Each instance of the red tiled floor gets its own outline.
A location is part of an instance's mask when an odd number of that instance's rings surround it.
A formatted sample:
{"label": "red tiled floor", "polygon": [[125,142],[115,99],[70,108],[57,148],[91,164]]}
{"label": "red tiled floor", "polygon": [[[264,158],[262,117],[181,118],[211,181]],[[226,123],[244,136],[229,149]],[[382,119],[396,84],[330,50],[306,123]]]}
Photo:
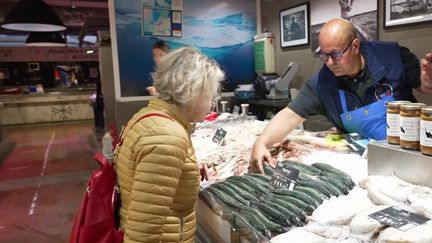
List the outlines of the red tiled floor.
{"label": "red tiled floor", "polygon": [[16,143],[14,148],[0,165],[0,242],[20,243],[67,242],[74,217],[83,195],[88,177],[96,165],[92,158],[96,148],[90,146],[88,139],[93,137],[92,123],[76,123],[74,124],[59,124],[13,128],[6,128],[5,132],[9,141]]}

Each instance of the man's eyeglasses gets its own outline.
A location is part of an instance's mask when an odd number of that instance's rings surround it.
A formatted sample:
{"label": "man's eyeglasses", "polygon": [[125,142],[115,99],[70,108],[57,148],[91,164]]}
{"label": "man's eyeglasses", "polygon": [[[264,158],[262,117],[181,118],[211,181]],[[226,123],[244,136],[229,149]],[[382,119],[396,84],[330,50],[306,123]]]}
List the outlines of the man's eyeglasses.
{"label": "man's eyeglasses", "polygon": [[333,60],[335,60],[340,61],[343,57],[344,53],[348,50],[355,39],[355,37],[346,48],[342,51],[334,50],[328,54],[324,52],[321,49],[319,52],[319,57],[322,61],[327,62],[329,58],[330,55]]}

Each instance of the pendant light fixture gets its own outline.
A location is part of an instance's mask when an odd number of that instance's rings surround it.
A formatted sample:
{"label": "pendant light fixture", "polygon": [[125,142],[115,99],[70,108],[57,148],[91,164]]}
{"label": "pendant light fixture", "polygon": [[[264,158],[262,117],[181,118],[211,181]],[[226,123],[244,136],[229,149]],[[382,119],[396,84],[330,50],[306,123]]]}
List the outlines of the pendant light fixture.
{"label": "pendant light fixture", "polygon": [[62,47],[66,46],[66,41],[63,37],[59,32],[33,32],[31,33],[30,33],[25,42],[26,45],[31,46],[53,46]]}
{"label": "pendant light fixture", "polygon": [[40,32],[51,31],[62,31],[66,29],[62,21],[54,11],[42,0],[20,0],[7,14],[1,26],[6,29],[22,31]]}

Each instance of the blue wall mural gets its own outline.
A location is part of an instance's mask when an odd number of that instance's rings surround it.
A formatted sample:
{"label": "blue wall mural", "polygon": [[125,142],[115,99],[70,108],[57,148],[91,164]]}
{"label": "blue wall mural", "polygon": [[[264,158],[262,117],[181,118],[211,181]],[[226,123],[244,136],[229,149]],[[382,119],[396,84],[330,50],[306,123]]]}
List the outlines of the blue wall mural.
{"label": "blue wall mural", "polygon": [[251,83],[255,77],[253,61],[253,37],[256,33],[256,0],[183,0],[183,16],[182,37],[157,37],[142,36],[141,14],[142,2],[138,0],[114,0],[115,10],[120,79],[121,97],[142,96],[147,94],[146,89],[152,82],[150,75],[154,68],[154,64],[152,60],[151,48],[156,41],[162,39],[173,49],[185,46],[193,46],[198,48],[206,55],[215,59],[226,73],[226,80],[224,84],[224,89],[229,92],[236,88],[238,84]]}

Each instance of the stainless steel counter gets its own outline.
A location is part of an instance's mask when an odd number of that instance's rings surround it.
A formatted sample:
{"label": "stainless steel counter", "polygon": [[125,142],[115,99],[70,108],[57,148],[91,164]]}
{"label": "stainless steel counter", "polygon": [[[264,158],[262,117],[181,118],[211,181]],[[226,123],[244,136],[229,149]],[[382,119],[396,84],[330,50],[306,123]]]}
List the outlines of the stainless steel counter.
{"label": "stainless steel counter", "polygon": [[384,140],[379,141],[373,141],[368,144],[368,171],[369,175],[396,175],[402,179],[411,183],[429,186],[432,187],[432,157],[426,156],[419,151],[415,151],[403,149],[398,145],[390,145]]}
{"label": "stainless steel counter", "polygon": [[237,228],[238,229],[234,229],[227,220],[225,215],[217,215],[207,204],[203,198],[199,197],[197,201],[195,206],[197,221],[197,228],[199,228],[201,233],[205,234],[205,238],[211,240],[211,242],[224,243],[230,242],[231,243],[247,243],[258,242],[265,243],[269,241],[262,236],[252,230],[253,229],[246,225],[242,221],[236,220]]}

